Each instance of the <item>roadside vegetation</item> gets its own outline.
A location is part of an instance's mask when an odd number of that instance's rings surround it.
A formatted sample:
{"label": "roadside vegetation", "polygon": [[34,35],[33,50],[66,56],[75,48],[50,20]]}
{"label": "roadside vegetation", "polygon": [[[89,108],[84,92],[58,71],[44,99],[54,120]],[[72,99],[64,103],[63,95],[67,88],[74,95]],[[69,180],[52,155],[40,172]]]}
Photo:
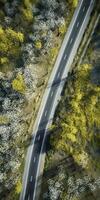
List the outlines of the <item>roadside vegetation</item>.
{"label": "roadside vegetation", "polygon": [[51,130],[49,142],[49,147],[47,150],[47,154],[46,159],[41,192],[40,199],[47,200],[59,200],[57,199],[66,200],[99,200],[100,186],[100,119],[100,66],[100,23],[99,23],[94,33],[89,47],[86,53],[86,55],[81,65],[76,67],[75,71],[72,72],[68,77],[65,88],[62,94],[62,97],[57,109]]}
{"label": "roadside vegetation", "polygon": [[27,148],[29,144],[33,125],[34,121],[38,108],[41,97],[47,81],[53,66],[63,38],[72,17],[74,10],[77,5],[78,1],[76,0],[71,1],[63,0],[62,1],[56,0],[24,0],[20,1],[14,0],[0,0],[0,200],[15,200],[19,199],[19,195],[22,187],[22,178],[24,167],[24,162]]}

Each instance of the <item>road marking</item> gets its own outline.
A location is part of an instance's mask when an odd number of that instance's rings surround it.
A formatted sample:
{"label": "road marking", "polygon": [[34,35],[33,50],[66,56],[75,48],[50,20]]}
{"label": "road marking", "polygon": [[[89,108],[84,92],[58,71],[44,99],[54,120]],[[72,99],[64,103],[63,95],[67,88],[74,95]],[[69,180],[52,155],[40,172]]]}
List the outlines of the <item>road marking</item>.
{"label": "road marking", "polygon": [[34,161],[35,163],[36,159],[34,156]]}
{"label": "road marking", "polygon": [[40,139],[40,134],[38,137],[38,142]]}
{"label": "road marking", "polygon": [[51,97],[52,97],[54,92],[52,90]]}
{"label": "road marking", "polygon": [[67,55],[65,55],[64,58],[65,61]]}
{"label": "road marking", "polygon": [[77,24],[77,29],[79,26],[79,21]]}
{"label": "road marking", "polygon": [[59,79],[60,73],[60,71],[57,76]]}
{"label": "road marking", "polygon": [[71,44],[73,40],[73,38],[71,38],[70,43]]}
{"label": "road marking", "polygon": [[31,182],[32,182],[33,176],[31,176],[30,181]]}
{"label": "road marking", "polygon": [[84,5],[83,12],[85,11],[85,7]]}
{"label": "road marking", "polygon": [[47,112],[47,111],[46,109],[45,116],[46,118]]}

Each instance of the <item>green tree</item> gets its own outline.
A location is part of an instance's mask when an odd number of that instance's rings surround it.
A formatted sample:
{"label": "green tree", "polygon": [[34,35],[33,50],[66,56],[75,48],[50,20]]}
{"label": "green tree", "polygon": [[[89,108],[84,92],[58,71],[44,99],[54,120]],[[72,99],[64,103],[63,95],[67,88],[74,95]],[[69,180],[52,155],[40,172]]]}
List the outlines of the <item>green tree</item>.
{"label": "green tree", "polygon": [[16,56],[16,59],[19,55],[21,51],[20,44],[24,42],[24,37],[23,33],[14,31],[14,30],[10,28],[4,29],[1,25],[0,28],[0,55],[1,53],[0,64],[3,65],[8,64],[10,59],[11,59],[11,57],[15,58]]}

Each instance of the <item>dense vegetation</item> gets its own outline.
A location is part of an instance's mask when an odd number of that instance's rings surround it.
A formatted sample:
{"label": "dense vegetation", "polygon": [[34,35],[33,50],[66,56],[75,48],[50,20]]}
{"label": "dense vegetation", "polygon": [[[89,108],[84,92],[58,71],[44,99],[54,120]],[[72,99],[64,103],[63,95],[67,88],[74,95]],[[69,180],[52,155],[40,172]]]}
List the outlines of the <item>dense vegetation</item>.
{"label": "dense vegetation", "polygon": [[[33,6],[35,5],[37,1],[35,0],[25,0],[19,1],[15,0],[9,1],[11,0],[4,0],[6,1],[1,0],[0,3],[0,9],[1,7],[0,14],[0,56],[1,54],[0,61],[0,67],[3,71],[10,68],[20,65],[19,66],[23,63],[23,59],[25,59],[28,55],[30,50],[34,53],[36,57],[40,55],[41,54],[42,56],[49,53],[53,38],[55,34],[63,34],[65,31],[65,21],[64,17],[66,16],[65,12],[65,8],[67,14],[67,5],[65,1],[60,2],[55,0],[53,1],[38,0],[37,7]],[[77,0],[73,0],[75,1],[69,1],[70,5],[74,7],[77,5]],[[51,52],[52,51],[51,57],[55,52],[55,46],[52,46]],[[25,45],[28,41],[28,45],[29,49],[25,49]],[[33,47],[33,52],[32,50]]]}
{"label": "dense vegetation", "polygon": [[65,32],[72,16],[74,9],[77,5],[77,0],[70,1],[64,0],[20,0],[22,1],[14,0],[0,0],[0,199],[5,200],[15,200],[19,198],[19,194],[21,190],[21,186],[25,153],[26,148],[29,143],[29,138],[32,131],[29,131],[29,127],[35,112],[37,102],[40,96],[43,89],[43,86],[47,79],[52,68],[60,46]]}
{"label": "dense vegetation", "polygon": [[99,200],[100,184],[100,66],[100,49],[99,45],[100,41],[100,24],[99,24],[93,37],[91,43],[84,60],[82,64],[78,68],[77,66],[76,72],[70,74],[68,78],[64,92],[63,92],[61,101],[58,106],[52,127],[51,128],[50,145],[50,149],[48,149],[46,160],[44,176],[43,179],[42,190],[40,199],[51,200],[59,200],[57,199],[66,200],[95,200],[93,199]]}

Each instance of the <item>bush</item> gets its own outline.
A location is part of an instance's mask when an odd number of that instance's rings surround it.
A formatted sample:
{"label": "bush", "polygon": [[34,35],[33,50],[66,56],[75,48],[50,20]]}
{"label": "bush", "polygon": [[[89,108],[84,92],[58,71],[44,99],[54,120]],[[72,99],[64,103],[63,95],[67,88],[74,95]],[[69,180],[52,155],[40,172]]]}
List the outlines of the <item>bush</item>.
{"label": "bush", "polygon": [[66,26],[64,25],[60,25],[59,28],[59,32],[60,34],[64,34],[66,30]]}
{"label": "bush", "polygon": [[2,57],[0,60],[0,64],[5,64],[9,63],[9,61],[7,57]]}
{"label": "bush", "polygon": [[26,88],[25,85],[25,83],[24,78],[22,74],[18,73],[16,78],[12,81],[12,86],[13,90],[17,91],[21,93],[24,93]]}
{"label": "bush", "polygon": [[9,120],[5,115],[0,115],[0,125],[3,125],[8,124]]}
{"label": "bush", "polygon": [[26,20],[28,22],[32,22],[33,18],[32,10],[28,8],[22,8],[22,12],[24,20]]}
{"label": "bush", "polygon": [[73,7],[75,8],[76,6],[77,8],[78,0],[69,0],[69,4]]}
{"label": "bush", "polygon": [[10,28],[4,29],[1,25],[0,30],[0,52],[1,56],[0,63],[1,66],[5,66],[3,65],[6,64],[11,63],[11,58],[14,58],[14,60],[18,58],[20,54],[21,51],[20,44],[24,42],[24,37],[23,33],[14,31],[14,30]]}
{"label": "bush", "polygon": [[35,44],[35,48],[37,49],[41,49],[42,48],[42,44],[41,41],[36,41]]}
{"label": "bush", "polygon": [[20,193],[22,189],[22,185],[20,180],[19,180],[16,185],[15,191],[18,195]]}

